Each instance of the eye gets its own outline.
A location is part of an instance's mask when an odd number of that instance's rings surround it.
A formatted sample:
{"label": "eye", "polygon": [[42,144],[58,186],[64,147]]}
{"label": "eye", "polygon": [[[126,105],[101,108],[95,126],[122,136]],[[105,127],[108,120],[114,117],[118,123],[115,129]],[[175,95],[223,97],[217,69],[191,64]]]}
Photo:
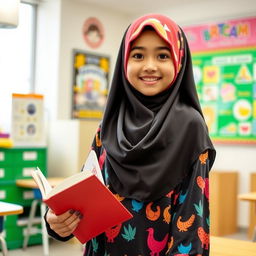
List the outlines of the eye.
{"label": "eye", "polygon": [[171,57],[167,54],[163,53],[161,54],[160,55],[159,53],[158,58],[162,60],[168,59]]}
{"label": "eye", "polygon": [[143,55],[140,53],[136,53],[132,55],[132,58],[139,59],[143,59]]}

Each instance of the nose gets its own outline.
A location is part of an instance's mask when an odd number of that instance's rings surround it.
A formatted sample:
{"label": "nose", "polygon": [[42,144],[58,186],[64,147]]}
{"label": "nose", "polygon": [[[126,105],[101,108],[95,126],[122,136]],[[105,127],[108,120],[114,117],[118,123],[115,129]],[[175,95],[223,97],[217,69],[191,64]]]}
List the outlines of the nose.
{"label": "nose", "polygon": [[153,72],[157,70],[157,66],[155,60],[151,58],[147,58],[149,59],[146,59],[144,64],[144,68],[143,70],[147,72]]}

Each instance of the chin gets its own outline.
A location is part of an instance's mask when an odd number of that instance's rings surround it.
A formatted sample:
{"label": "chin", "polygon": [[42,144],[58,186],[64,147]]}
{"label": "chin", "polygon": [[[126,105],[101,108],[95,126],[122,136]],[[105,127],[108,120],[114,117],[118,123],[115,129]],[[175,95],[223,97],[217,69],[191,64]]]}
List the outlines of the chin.
{"label": "chin", "polygon": [[154,96],[158,94],[160,92],[150,92],[146,91],[148,92],[142,91],[144,92],[141,91],[142,94],[146,96]]}

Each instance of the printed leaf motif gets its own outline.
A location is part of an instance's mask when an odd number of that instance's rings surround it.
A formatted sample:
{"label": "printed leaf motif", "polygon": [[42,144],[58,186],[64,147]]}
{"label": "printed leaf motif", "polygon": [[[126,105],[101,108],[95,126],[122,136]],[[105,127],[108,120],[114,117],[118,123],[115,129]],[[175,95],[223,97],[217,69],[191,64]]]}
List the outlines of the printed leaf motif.
{"label": "printed leaf motif", "polygon": [[98,243],[95,237],[94,239],[93,237],[92,241],[93,251],[96,252],[97,252],[99,244]]}
{"label": "printed leaf motif", "polygon": [[209,227],[210,225],[210,218],[208,218],[210,217],[206,218],[206,222]]}
{"label": "printed leaf motif", "polygon": [[200,200],[198,205],[196,204],[194,204],[194,206],[197,212],[197,216],[198,214],[201,218],[203,214],[203,208],[201,200]]}
{"label": "printed leaf motif", "polygon": [[105,180],[107,181],[109,178],[107,167],[106,166],[104,170],[105,174]]}
{"label": "printed leaf motif", "polygon": [[136,227],[132,228],[132,227],[129,223],[128,227],[127,229],[124,225],[124,234],[122,234],[122,237],[128,241],[130,241],[134,239],[135,237],[136,231]]}

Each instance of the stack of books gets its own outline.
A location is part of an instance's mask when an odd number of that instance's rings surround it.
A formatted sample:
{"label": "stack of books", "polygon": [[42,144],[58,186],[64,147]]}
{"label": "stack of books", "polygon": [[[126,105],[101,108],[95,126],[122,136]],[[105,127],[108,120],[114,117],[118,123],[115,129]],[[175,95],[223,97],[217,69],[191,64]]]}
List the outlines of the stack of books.
{"label": "stack of books", "polygon": [[0,147],[3,148],[9,148],[13,147],[13,142],[10,137],[10,134],[6,133],[4,133],[0,132]]}

